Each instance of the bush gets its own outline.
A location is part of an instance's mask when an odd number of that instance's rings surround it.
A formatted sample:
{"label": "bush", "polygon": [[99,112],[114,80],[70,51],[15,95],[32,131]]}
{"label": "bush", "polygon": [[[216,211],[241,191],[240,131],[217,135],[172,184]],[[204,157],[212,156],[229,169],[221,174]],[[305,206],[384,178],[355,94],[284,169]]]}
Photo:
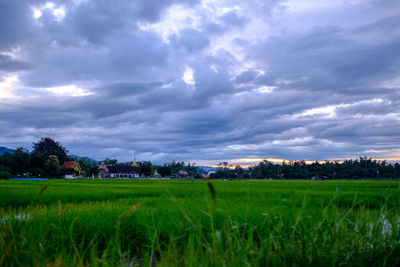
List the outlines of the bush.
{"label": "bush", "polygon": [[0,166],[0,179],[8,179],[12,177],[11,169],[8,167],[1,165]]}

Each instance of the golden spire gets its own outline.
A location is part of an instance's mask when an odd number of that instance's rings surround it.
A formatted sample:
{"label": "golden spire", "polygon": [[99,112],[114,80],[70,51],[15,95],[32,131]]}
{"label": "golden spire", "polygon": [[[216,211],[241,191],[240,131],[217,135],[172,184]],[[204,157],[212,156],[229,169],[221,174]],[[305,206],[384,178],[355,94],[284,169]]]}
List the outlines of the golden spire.
{"label": "golden spire", "polygon": [[133,167],[137,167],[136,156],[136,152],[134,155],[134,159],[132,165]]}

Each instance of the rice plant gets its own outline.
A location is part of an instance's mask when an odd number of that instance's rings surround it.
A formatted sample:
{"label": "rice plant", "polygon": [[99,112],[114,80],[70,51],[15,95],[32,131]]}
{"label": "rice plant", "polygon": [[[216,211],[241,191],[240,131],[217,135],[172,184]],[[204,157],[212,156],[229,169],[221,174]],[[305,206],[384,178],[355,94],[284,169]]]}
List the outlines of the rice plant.
{"label": "rice plant", "polygon": [[0,181],[0,266],[13,266],[54,265],[61,266],[82,265],[158,266],[259,266],[358,265],[397,266],[400,262],[400,201],[399,188],[396,181],[219,181],[205,182],[130,180],[99,180],[63,181],[55,180],[49,184],[45,182],[32,182]]}

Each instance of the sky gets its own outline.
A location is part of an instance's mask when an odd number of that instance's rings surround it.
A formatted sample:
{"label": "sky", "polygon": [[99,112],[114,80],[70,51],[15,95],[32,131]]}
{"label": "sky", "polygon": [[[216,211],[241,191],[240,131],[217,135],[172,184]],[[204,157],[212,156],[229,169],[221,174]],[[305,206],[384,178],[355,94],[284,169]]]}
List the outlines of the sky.
{"label": "sky", "polygon": [[32,143],[46,136],[56,139],[72,153],[97,159],[116,158],[120,161],[131,161],[135,153],[138,161],[145,160],[160,163],[176,160],[205,165],[227,161],[232,164],[249,164],[265,158],[293,160],[339,160],[363,156],[392,160],[400,160],[400,0],[269,0],[202,0],[55,0],[50,2],[35,0],[1,0],[0,5],[0,146],[32,148]]}

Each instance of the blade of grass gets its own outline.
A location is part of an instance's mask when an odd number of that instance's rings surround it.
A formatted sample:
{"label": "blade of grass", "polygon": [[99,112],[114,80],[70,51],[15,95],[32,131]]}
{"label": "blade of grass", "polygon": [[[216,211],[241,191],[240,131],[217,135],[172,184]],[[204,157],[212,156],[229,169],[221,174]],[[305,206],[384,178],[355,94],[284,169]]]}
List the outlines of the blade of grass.
{"label": "blade of grass", "polygon": [[48,187],[53,183],[51,182],[48,183],[42,187],[38,194],[36,195],[35,200],[37,200],[44,191],[48,189]]}
{"label": "blade of grass", "polygon": [[119,226],[124,218],[128,217],[129,216],[134,212],[141,206],[146,202],[143,201],[141,202],[140,202],[136,204],[132,205],[132,207],[127,211],[120,216],[119,217],[116,221],[115,226],[115,227],[119,227]]}

